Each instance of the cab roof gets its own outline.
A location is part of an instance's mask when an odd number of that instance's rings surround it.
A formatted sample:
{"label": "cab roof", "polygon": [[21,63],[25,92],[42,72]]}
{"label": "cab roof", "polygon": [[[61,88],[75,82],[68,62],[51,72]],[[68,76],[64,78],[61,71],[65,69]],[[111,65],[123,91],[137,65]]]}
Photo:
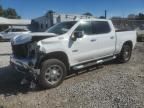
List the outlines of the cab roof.
{"label": "cab roof", "polygon": [[111,21],[108,19],[99,19],[95,18],[92,18],[88,19],[80,19],[76,21]]}

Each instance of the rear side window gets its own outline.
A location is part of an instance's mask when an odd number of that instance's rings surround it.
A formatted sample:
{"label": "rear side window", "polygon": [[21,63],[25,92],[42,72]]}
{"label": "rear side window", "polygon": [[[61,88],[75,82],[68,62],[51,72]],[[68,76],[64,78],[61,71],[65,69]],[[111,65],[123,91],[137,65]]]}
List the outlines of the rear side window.
{"label": "rear side window", "polygon": [[15,29],[10,30],[13,32],[17,32],[17,30]]}
{"label": "rear side window", "polygon": [[109,33],[111,30],[109,25],[108,22],[104,21],[93,21],[92,24],[93,34],[102,34]]}
{"label": "rear side window", "polygon": [[85,33],[83,34],[89,35],[93,34],[92,30],[92,26],[91,22],[86,21],[88,22],[83,22],[77,27],[75,31],[83,31]]}

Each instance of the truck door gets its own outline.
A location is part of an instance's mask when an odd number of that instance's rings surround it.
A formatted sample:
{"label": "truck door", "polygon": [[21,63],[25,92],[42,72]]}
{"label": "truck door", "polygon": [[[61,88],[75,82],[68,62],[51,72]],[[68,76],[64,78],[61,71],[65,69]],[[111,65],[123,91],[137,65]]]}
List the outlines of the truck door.
{"label": "truck door", "polygon": [[95,54],[93,53],[95,53],[95,49],[97,49],[97,45],[96,47],[94,41],[93,43],[94,39],[93,41],[93,36],[89,36],[92,35],[92,26],[91,21],[84,21],[80,22],[80,25],[76,28],[74,32],[83,32],[83,36],[80,38],[78,38],[74,41],[73,42],[70,38],[69,47],[72,57],[76,63],[78,63],[88,61],[94,59]]}
{"label": "truck door", "polygon": [[113,31],[108,22],[109,21],[92,21],[93,35],[90,35],[90,37],[92,37],[91,43],[93,43],[94,56],[94,58],[100,58],[104,57],[111,56],[114,54],[115,48],[116,37],[115,36],[115,31]]}

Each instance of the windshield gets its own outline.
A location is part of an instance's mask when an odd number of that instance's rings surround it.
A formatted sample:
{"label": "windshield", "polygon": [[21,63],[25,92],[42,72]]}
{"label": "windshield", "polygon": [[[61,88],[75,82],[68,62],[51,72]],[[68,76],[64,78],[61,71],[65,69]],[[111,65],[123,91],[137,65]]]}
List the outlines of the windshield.
{"label": "windshield", "polygon": [[65,22],[59,23],[53,26],[47,30],[46,31],[46,32],[53,33],[60,35],[68,32],[70,28],[71,29],[74,25],[75,23],[76,25],[76,21],[72,21],[68,22]]}

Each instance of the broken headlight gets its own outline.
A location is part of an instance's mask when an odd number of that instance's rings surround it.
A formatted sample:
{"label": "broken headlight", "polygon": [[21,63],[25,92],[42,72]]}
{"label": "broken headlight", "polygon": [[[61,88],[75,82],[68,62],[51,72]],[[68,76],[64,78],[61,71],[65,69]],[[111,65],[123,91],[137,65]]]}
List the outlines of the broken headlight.
{"label": "broken headlight", "polygon": [[36,57],[37,53],[38,53],[39,47],[36,42],[32,42],[34,43],[30,43],[28,47],[29,51],[28,49],[29,55],[28,53],[29,57],[33,57],[31,58]]}

